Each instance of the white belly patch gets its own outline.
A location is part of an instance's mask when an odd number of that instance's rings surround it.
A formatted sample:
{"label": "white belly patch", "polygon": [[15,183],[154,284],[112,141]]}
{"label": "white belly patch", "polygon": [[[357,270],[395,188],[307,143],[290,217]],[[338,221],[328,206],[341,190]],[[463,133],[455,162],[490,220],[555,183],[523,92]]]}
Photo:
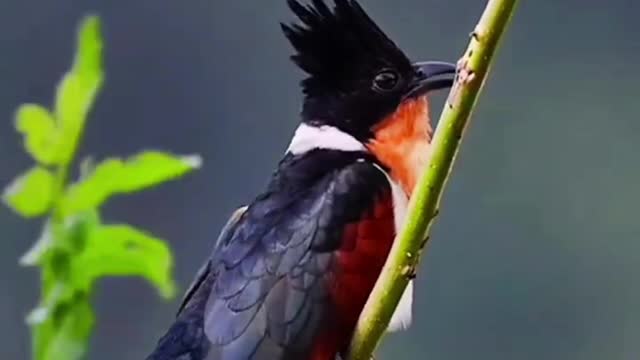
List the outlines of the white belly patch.
{"label": "white belly patch", "polygon": [[[386,331],[393,332],[406,329],[411,325],[412,319],[413,293],[413,281],[410,281],[401,298],[400,302],[395,310],[389,325]],[[391,178],[382,168],[377,167],[383,172],[387,178],[391,187],[394,213],[394,222],[396,235],[404,225],[404,223],[408,206],[408,199],[402,187]]]}

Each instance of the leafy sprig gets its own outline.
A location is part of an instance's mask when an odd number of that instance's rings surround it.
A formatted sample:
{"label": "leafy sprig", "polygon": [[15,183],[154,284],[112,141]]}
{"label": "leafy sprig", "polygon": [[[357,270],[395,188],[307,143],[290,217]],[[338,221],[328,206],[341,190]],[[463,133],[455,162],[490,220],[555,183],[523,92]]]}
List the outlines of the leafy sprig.
{"label": "leafy sprig", "polygon": [[179,177],[199,167],[201,158],[194,156],[181,157],[157,151],[145,151],[127,159],[109,158],[93,166],[85,162],[79,179],[71,181],[69,176],[89,113],[103,84],[102,43],[99,18],[91,16],[83,20],[79,29],[75,61],[58,86],[53,110],[34,104],[21,105],[16,113],[15,127],[24,139],[24,147],[36,164],[13,181],[2,194],[3,202],[24,218],[45,218],[41,235],[34,245],[21,259],[21,265],[39,267],[41,272],[41,301],[26,319],[33,329],[33,357],[38,360],[72,360],[81,358],[85,353],[95,318],[90,302],[95,281],[106,276],[139,276],[146,279],[157,288],[161,296],[169,298],[175,294],[175,285],[172,276],[172,255],[166,243],[144,231],[129,225],[104,223],[100,215],[100,208],[111,196],[136,192]]}

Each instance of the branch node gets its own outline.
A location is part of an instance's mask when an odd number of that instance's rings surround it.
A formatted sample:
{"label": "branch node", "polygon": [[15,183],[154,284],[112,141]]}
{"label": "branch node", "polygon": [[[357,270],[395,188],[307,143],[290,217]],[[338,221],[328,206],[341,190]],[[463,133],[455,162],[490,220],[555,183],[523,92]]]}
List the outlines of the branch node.
{"label": "branch node", "polygon": [[416,278],[417,274],[416,268],[415,265],[405,265],[402,270],[402,275],[409,280],[412,280]]}
{"label": "branch node", "polygon": [[458,104],[460,99],[460,95],[462,88],[472,82],[476,78],[474,70],[470,68],[469,61],[473,53],[473,49],[469,49],[469,50],[463,57],[458,60],[457,65],[457,72],[455,81],[448,100],[449,107],[452,108]]}
{"label": "branch node", "polygon": [[470,34],[470,38],[478,42],[480,42],[484,39],[486,35],[486,31],[481,30],[478,24]]}

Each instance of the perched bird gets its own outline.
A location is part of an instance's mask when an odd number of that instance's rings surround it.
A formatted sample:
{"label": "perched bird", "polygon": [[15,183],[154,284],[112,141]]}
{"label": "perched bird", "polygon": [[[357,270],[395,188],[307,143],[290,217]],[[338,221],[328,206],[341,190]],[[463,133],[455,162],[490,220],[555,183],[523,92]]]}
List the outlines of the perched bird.
{"label": "perched bird", "polygon": [[[282,29],[295,50],[292,60],[308,75],[302,82],[304,101],[299,125],[286,152],[262,193],[245,208],[235,213],[220,235],[214,250],[185,297],[175,321],[147,360],[335,360],[345,353],[358,318],[382,268],[405,213],[408,199],[428,156],[432,132],[427,95],[432,91],[452,86],[456,66],[445,62],[412,62],[382,31],[355,0],[312,1],[308,4],[288,0],[289,7],[300,20],[295,24],[283,24]],[[390,330],[407,327],[411,320],[412,287],[408,287],[390,325]]]}

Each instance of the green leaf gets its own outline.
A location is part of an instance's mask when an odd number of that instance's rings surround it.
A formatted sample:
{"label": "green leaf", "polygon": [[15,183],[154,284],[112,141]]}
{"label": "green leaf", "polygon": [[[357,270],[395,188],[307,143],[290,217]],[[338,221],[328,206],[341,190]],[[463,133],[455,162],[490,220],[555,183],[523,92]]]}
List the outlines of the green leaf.
{"label": "green leaf", "polygon": [[42,358],[54,360],[60,359],[69,360],[77,360],[83,358],[87,349],[89,337],[94,324],[95,318],[87,297],[85,296],[77,296],[71,302],[60,307],[58,315],[61,321],[59,327],[52,333],[46,348],[46,356]]}
{"label": "green leaf", "polygon": [[56,159],[57,151],[56,147],[57,143],[57,133],[55,121],[49,111],[43,107],[35,104],[26,104],[19,107],[16,113],[16,127],[17,131],[24,135],[24,145],[27,152],[37,161],[42,164],[51,165],[56,163]]}
{"label": "green leaf", "polygon": [[116,158],[108,159],[100,163],[86,178],[70,187],[62,201],[63,214],[74,214],[78,212],[99,207],[105,201],[114,194],[135,192],[176,178],[199,167],[201,162],[200,158],[196,156],[188,156],[180,157],[160,152],[150,151],[144,152],[125,161]]}
{"label": "green leaf", "polygon": [[58,87],[55,104],[55,112],[60,130],[60,137],[61,141],[58,155],[62,164],[68,164],[71,160],[75,151],[89,111],[103,82],[102,57],[102,50],[103,46],[101,38],[100,23],[98,18],[92,16],[84,19],[80,27],[77,42],[76,56],[73,67],[64,77]]}
{"label": "green leaf", "polygon": [[55,243],[54,238],[53,230],[53,226],[50,221],[47,221],[38,239],[27,252],[21,257],[19,261],[20,265],[25,266],[31,266],[40,265],[43,259],[49,252],[53,247]]}
{"label": "green leaf", "polygon": [[94,211],[86,211],[65,219],[64,223],[58,223],[48,219],[43,228],[41,235],[33,246],[20,258],[20,264],[24,266],[29,266],[42,265],[46,255],[50,253],[51,249],[55,247],[71,253],[81,251],[86,245],[86,240],[91,232],[100,225],[100,218],[98,212]]}
{"label": "green leaf", "polygon": [[34,167],[23,175],[13,181],[5,190],[3,197],[4,202],[15,211],[23,216],[28,218],[42,215],[48,211],[52,204],[54,185],[54,176],[47,170],[41,167]]}
{"label": "green leaf", "polygon": [[72,260],[72,269],[74,288],[84,291],[88,291],[97,279],[104,276],[140,276],[151,282],[158,290],[163,297],[169,298],[175,295],[175,285],[171,275],[173,262],[170,250],[164,242],[146,233],[127,225],[102,225],[94,230],[90,235],[86,249]]}

